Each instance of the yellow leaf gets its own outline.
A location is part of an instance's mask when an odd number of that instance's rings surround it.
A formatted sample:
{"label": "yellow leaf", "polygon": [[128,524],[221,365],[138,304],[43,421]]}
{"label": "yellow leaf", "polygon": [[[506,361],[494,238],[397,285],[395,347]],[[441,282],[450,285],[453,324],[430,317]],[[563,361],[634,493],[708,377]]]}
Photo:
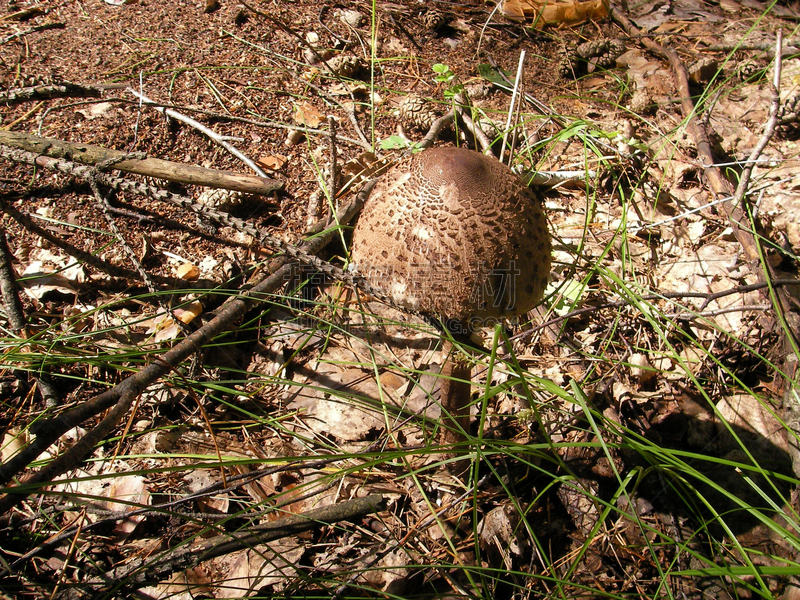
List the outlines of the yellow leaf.
{"label": "yellow leaf", "polygon": [[198,267],[191,263],[181,263],[175,270],[176,277],[183,280],[195,280],[200,276],[200,271]]}
{"label": "yellow leaf", "polygon": [[500,11],[509,18],[518,20],[531,19],[535,21],[537,26],[542,27],[546,25],[572,24],[588,20],[599,20],[605,18],[608,14],[607,3],[603,0],[587,0],[583,1],[567,0],[503,0]]}
{"label": "yellow leaf", "polygon": [[180,308],[176,308],[173,312],[178,319],[185,324],[189,323],[202,313],[203,309],[203,305],[197,300],[195,300],[188,305]]}

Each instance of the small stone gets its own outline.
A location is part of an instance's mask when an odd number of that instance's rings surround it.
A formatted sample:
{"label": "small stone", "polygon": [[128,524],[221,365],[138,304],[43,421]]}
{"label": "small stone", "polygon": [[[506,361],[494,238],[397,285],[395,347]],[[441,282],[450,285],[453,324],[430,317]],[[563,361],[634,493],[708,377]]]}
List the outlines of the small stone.
{"label": "small stone", "polygon": [[646,355],[639,353],[632,353],[629,359],[631,376],[638,380],[640,384],[645,384],[653,379],[657,374],[650,363]]}
{"label": "small stone", "polygon": [[293,146],[299,144],[304,138],[303,132],[297,129],[290,129],[287,134],[287,138],[284,143],[287,146]]}
{"label": "small stone", "polygon": [[340,14],[340,20],[347,25],[354,28],[358,28],[364,23],[365,19],[365,15],[357,10],[342,10]]}

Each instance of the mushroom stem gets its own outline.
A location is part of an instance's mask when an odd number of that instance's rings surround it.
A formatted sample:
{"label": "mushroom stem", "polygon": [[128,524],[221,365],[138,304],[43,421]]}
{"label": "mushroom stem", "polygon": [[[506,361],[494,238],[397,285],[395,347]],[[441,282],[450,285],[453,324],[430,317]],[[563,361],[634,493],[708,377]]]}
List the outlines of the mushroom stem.
{"label": "mushroom stem", "polygon": [[[471,384],[472,364],[468,357],[461,354],[457,354],[454,346],[448,342],[445,348],[447,353],[441,372],[440,391],[441,418],[439,440],[440,445],[454,448],[454,452],[444,454],[443,458],[458,456],[466,453],[466,448],[462,447],[456,450],[455,447],[467,441],[466,431],[468,431],[470,418],[469,409],[471,398]],[[467,465],[464,460],[450,463],[449,469],[453,472],[463,472]]]}

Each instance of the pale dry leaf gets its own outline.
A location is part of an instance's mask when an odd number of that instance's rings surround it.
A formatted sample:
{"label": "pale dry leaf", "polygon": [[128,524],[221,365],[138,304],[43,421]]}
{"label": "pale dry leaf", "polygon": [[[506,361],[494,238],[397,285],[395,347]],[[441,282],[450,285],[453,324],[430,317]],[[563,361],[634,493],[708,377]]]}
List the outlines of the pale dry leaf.
{"label": "pale dry leaf", "polygon": [[162,311],[153,317],[149,319],[139,322],[138,326],[147,326],[146,335],[154,335],[153,341],[157,343],[176,338],[180,331],[179,327],[168,313]]}
{"label": "pale dry leaf", "polygon": [[362,363],[355,352],[345,348],[331,347],[313,365],[304,381],[302,386],[292,387],[287,394],[291,399],[288,408],[305,411],[310,426],[346,442],[355,442],[366,439],[373,433],[386,428],[381,401],[394,404],[401,402],[390,385],[380,392],[372,370],[353,366]]}
{"label": "pale dry leaf", "polygon": [[158,600],[194,600],[199,597],[211,597],[210,593],[212,588],[205,564],[174,574],[168,581],[160,583],[156,586],[142,587],[141,592],[149,598],[154,598]]}
{"label": "pale dry leaf", "polygon": [[215,258],[211,256],[206,256],[198,265],[200,269],[201,273],[208,274],[212,274],[215,268],[219,265],[219,261]]}
{"label": "pale dry leaf", "polygon": [[[777,417],[774,410],[767,406],[764,400],[749,394],[735,394],[719,401],[716,406],[719,416],[732,426],[756,434],[764,440],[768,440],[781,450],[789,454],[790,450],[785,434],[786,430]],[[718,431],[721,436],[727,436],[731,434],[722,422],[717,422]]]}
{"label": "pale dry leaf", "polygon": [[478,531],[482,549],[490,556],[495,556],[494,565],[502,560],[508,570],[514,566],[510,558],[521,557],[528,544],[522,534],[524,530],[519,528],[519,515],[512,505],[502,504],[489,511],[483,519],[478,523]]}
{"label": "pale dry leaf", "polygon": [[296,575],[297,565],[305,551],[304,545],[293,538],[288,538],[247,550],[239,551],[213,560],[215,571],[224,574],[221,580],[215,582],[215,598],[243,598],[266,586],[277,585],[293,580]]}
{"label": "pale dry leaf", "polygon": [[84,109],[77,110],[76,113],[81,115],[88,120],[92,120],[101,117],[105,117],[109,111],[113,108],[113,104],[109,102],[100,102],[102,103],[93,104]]}
{"label": "pale dry leaf", "polygon": [[85,272],[81,265],[74,264],[66,269],[57,265],[53,267],[46,265],[44,261],[34,259],[24,270],[18,283],[29,297],[36,300],[40,300],[48,293],[53,292],[65,295],[77,295],[77,286],[85,281]]}
{"label": "pale dry leaf", "polygon": [[631,376],[637,380],[641,384],[645,384],[653,379],[657,374],[646,355],[641,353],[632,353],[629,358],[630,370]]}
{"label": "pale dry leaf", "polygon": [[[141,475],[124,475],[113,479],[105,494],[110,500],[106,501],[105,505],[108,510],[116,512],[130,512],[144,506],[148,506],[151,498],[147,482]],[[145,516],[140,514],[127,517],[120,520],[115,527],[114,530],[117,535],[117,541],[122,541],[132,533],[138,524],[144,520]]]}
{"label": "pale dry leaf", "polygon": [[406,582],[411,573],[409,566],[413,564],[414,560],[404,548],[396,548],[390,552],[383,554],[376,565],[365,565],[362,569],[362,577],[369,585],[377,587],[388,594],[402,596],[402,592]]}
{"label": "pale dry leaf", "polygon": [[315,128],[319,126],[323,119],[322,115],[314,105],[307,101],[302,102],[297,104],[295,108],[294,119],[296,123],[310,127]]}
{"label": "pale dry leaf", "polygon": [[[186,474],[183,479],[188,485],[188,493],[193,494],[212,485],[219,483],[219,472],[206,469],[196,469]],[[196,500],[201,511],[206,512],[213,512],[226,515],[230,507],[230,498],[227,493],[222,491],[210,496],[201,497]]]}
{"label": "pale dry leaf", "polygon": [[[365,95],[369,94],[369,89],[365,84],[358,82],[343,82],[332,85],[330,88],[329,93],[334,96],[338,96]],[[373,97],[373,101],[374,105],[380,104],[380,99],[376,93]]]}
{"label": "pale dry leaf", "polygon": [[0,444],[0,463],[5,464],[24,447],[26,446],[30,438],[27,430],[21,430],[16,427],[11,427],[6,431]]}

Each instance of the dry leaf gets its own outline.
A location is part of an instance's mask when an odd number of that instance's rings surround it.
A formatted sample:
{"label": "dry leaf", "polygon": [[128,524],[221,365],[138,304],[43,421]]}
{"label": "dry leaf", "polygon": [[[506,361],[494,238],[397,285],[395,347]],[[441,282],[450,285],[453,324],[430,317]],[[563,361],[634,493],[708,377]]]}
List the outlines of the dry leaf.
{"label": "dry leaf", "polygon": [[310,127],[315,128],[319,126],[323,119],[321,114],[314,105],[307,101],[303,101],[297,105],[294,115],[294,119],[296,123]]}
{"label": "dry leaf", "polygon": [[189,304],[189,305],[174,309],[173,313],[179,320],[185,324],[188,324],[203,312],[203,305],[197,299]]}
{"label": "dry leaf", "polygon": [[160,312],[151,318],[141,321],[137,325],[143,327],[147,327],[146,334],[151,335],[155,334],[153,340],[154,342],[158,343],[176,338],[181,333],[180,329],[170,315],[164,312]]}
{"label": "dry leaf", "polygon": [[25,447],[29,440],[28,432],[12,426],[5,434],[0,445],[0,463],[5,464],[23,448]]}
{"label": "dry leaf", "polygon": [[568,1],[504,0],[501,5],[501,12],[507,17],[520,20],[533,19],[538,27],[542,27],[546,25],[565,24],[572,24],[588,20],[599,20],[605,18],[608,14],[608,9],[603,0],[587,0],[582,2]]}
{"label": "dry leaf", "polygon": [[239,551],[214,559],[215,572],[225,574],[216,582],[215,598],[247,598],[252,591],[289,580],[296,575],[297,564],[306,550],[304,545],[296,539],[288,538],[250,549]]}
{"label": "dry leaf", "polygon": [[90,120],[101,117],[107,116],[107,113],[115,106],[109,102],[103,102],[101,103],[94,104],[85,109],[77,110],[76,113],[82,115],[85,119]]}
{"label": "dry leaf", "polygon": [[369,92],[369,88],[365,84],[358,82],[353,83],[349,82],[340,82],[330,86],[329,93],[334,96],[349,96],[352,94],[366,94]]}
{"label": "dry leaf", "polygon": [[182,263],[174,269],[175,274],[178,278],[182,280],[189,281],[198,279],[200,272],[198,267],[191,263]]}
{"label": "dry leaf", "polygon": [[[140,475],[125,475],[113,479],[105,495],[112,500],[105,502],[107,510],[118,512],[130,512],[140,507],[150,505],[150,496],[146,480]],[[131,534],[138,525],[146,516],[141,514],[122,519],[113,530],[124,539]]]}
{"label": "dry leaf", "polygon": [[[735,394],[719,401],[716,405],[720,417],[733,427],[756,434],[763,440],[768,441],[784,452],[789,453],[789,448],[784,433],[784,428],[769,405],[763,400],[749,394]],[[717,422],[717,428],[720,436],[731,435],[724,423]]]}
{"label": "dry leaf", "polygon": [[260,157],[257,161],[258,164],[268,170],[276,171],[282,168],[288,160],[286,156],[279,154],[275,154],[273,155],[265,155]]}
{"label": "dry leaf", "polygon": [[33,299],[40,300],[49,292],[55,292],[66,295],[77,295],[77,287],[73,284],[85,282],[85,273],[82,266],[76,264],[54,273],[55,269],[45,265],[42,261],[37,260],[30,263],[22,273],[23,278],[19,283],[27,295]]}

